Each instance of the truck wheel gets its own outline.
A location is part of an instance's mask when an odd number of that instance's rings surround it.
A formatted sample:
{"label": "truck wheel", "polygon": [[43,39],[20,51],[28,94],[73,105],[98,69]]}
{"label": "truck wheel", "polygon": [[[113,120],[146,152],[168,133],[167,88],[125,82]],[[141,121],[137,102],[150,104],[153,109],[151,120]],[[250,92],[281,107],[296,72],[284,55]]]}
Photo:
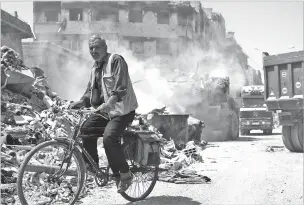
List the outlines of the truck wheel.
{"label": "truck wheel", "polygon": [[239,130],[238,119],[237,115],[235,111],[231,111],[230,119],[229,134],[230,135],[232,140],[236,140],[239,136]]}
{"label": "truck wheel", "polygon": [[[303,145],[302,147],[298,146],[300,145],[299,134],[301,134],[299,131],[299,127],[303,127],[298,125],[300,124],[295,124],[292,126],[288,126],[284,125],[282,129],[282,138],[284,146],[290,151],[293,152],[303,152]],[[296,139],[294,138],[297,138],[299,144],[294,145],[294,142],[296,142]],[[302,134],[303,136],[303,133]]]}
{"label": "truck wheel", "polygon": [[302,129],[304,128],[299,124],[301,123],[295,123],[291,128],[291,140],[295,149],[295,152],[303,152],[303,146],[300,139],[301,138],[303,137]]}
{"label": "truck wheel", "polygon": [[303,146],[304,131],[303,127],[304,129],[304,127],[303,123],[299,123],[299,127],[298,132],[299,130],[299,136],[298,134],[299,138],[299,141],[301,145],[302,149],[304,149]]}

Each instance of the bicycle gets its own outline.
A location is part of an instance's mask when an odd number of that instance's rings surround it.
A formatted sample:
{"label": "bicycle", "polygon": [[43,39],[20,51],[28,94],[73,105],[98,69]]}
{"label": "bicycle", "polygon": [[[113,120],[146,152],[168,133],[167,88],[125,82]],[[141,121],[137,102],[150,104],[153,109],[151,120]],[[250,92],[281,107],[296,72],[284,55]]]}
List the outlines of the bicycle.
{"label": "bicycle", "polygon": [[[70,138],[58,138],[47,141],[40,144],[31,150],[24,159],[19,169],[17,180],[17,191],[20,202],[24,205],[45,204],[54,204],[58,203],[75,204],[84,188],[87,176],[87,172],[85,162],[82,153],[87,157],[95,172],[95,181],[98,186],[105,186],[112,179],[109,166],[103,166],[99,167],[82,145],[81,140],[84,137],[81,133],[81,128],[89,115],[94,114],[107,118],[105,115],[96,113],[96,110],[83,109],[77,110],[70,109],[65,111],[78,117],[79,119]],[[152,191],[158,178],[159,163],[150,166],[144,166],[137,162],[135,150],[139,141],[131,137],[137,131],[126,131],[121,138],[125,142],[122,144],[126,158],[133,176],[133,180],[131,185],[125,192],[120,193],[125,199],[133,202],[145,199]],[[131,195],[131,191],[136,183],[141,183],[140,178],[142,175],[151,173],[150,177],[146,177],[143,181],[152,181],[149,185],[144,186],[145,191],[141,194]],[[33,201],[26,200],[27,197],[32,198]],[[49,163],[46,165],[40,165],[44,162]],[[49,165],[54,162],[54,166]],[[65,175],[67,179],[62,179]],[[43,185],[39,189],[38,185]],[[48,176],[47,172],[51,172]],[[135,185],[135,192],[137,187]],[[128,133],[130,138],[127,137]],[[24,187],[28,185],[30,187]]]}

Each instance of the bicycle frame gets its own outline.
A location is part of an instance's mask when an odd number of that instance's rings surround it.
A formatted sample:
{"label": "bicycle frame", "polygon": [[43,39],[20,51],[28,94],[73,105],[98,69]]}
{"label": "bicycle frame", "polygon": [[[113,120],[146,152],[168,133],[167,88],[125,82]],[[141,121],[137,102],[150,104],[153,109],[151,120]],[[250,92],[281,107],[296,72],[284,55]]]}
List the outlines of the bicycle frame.
{"label": "bicycle frame", "polygon": [[[94,168],[97,174],[99,167],[88,152],[87,152],[82,143],[80,143],[80,139],[82,138],[79,138],[80,134],[80,130],[86,120],[83,119],[86,115],[80,111],[79,113],[81,113],[81,117],[78,124],[75,127],[75,129],[72,135],[72,139],[69,139],[69,144],[70,146],[68,152],[65,153],[63,162],[57,172],[53,174],[53,176],[57,175],[57,177],[60,177],[68,170],[69,164],[69,163],[71,160],[74,149],[79,149],[79,151],[83,153],[86,156],[90,163]],[[96,113],[93,114],[95,114],[99,115],[104,118],[108,120],[110,120],[104,116],[104,115]],[[66,161],[68,164],[62,171],[62,169],[63,165]],[[93,112],[91,113],[92,114],[94,113]],[[60,175],[59,173],[60,171]]]}

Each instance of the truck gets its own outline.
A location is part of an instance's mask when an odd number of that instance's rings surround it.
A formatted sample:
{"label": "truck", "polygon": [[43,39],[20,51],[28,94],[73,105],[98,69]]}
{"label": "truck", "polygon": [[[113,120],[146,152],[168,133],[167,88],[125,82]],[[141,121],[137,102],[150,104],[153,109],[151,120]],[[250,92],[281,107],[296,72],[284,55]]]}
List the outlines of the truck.
{"label": "truck", "polygon": [[304,86],[303,88],[304,80],[304,50],[302,51],[293,52],[264,56],[263,59],[264,80],[265,96],[265,100],[268,110],[278,113],[279,125],[282,126],[282,141],[286,148],[292,152],[303,152],[303,117],[304,103],[303,94]]}
{"label": "truck", "polygon": [[262,130],[263,134],[267,134],[271,135],[273,127],[273,112],[267,110],[264,98],[264,85],[254,85],[250,86],[243,86],[241,91],[242,105],[240,109],[239,122],[241,135],[249,135],[251,130]]}

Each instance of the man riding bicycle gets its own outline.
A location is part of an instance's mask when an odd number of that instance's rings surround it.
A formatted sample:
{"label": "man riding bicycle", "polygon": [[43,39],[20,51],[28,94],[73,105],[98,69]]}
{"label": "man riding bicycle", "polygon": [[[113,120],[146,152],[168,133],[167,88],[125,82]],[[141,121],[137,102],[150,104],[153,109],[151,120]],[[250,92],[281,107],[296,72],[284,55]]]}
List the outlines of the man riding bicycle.
{"label": "man riding bicycle", "polygon": [[[128,66],[123,57],[117,54],[108,53],[106,41],[101,35],[92,35],[89,40],[89,50],[92,57],[95,61],[95,63],[91,70],[89,82],[86,91],[80,100],[71,104],[70,108],[93,107],[108,114],[110,120],[107,120],[98,115],[93,115],[87,119],[82,128],[81,133],[92,136],[94,135],[103,136],[104,149],[114,176],[116,181],[117,191],[121,193],[127,190],[131,184],[133,178],[125,158],[121,143],[120,138],[127,126],[134,120],[135,114],[138,104],[128,71]],[[83,144],[85,148],[98,165],[99,160],[98,159],[97,142],[98,138],[95,137],[83,138]],[[88,170],[93,169],[89,166],[88,159],[84,157],[88,165]]]}

